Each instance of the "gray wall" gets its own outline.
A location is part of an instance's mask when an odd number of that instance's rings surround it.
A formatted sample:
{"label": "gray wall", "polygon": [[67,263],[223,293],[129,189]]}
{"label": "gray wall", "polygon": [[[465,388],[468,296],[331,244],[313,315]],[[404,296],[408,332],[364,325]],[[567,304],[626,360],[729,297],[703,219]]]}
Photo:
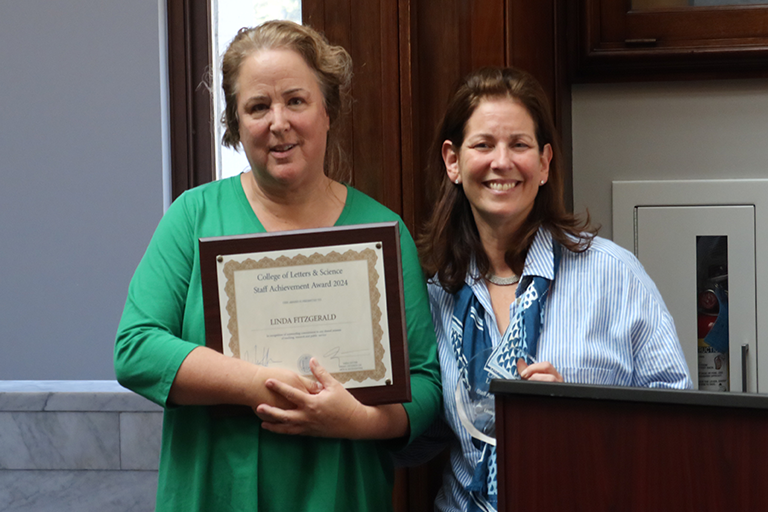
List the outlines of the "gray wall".
{"label": "gray wall", "polygon": [[578,212],[588,208],[594,220],[603,225],[601,236],[612,237],[612,223],[611,180],[768,178],[768,80],[743,80],[662,83],[592,84],[573,86],[573,126],[574,208]]}
{"label": "gray wall", "polygon": [[128,282],[163,211],[163,174],[164,162],[162,93],[165,89],[160,48],[164,0],[107,1],[99,0],[29,0],[0,2],[0,380],[73,379],[113,379],[112,356],[114,336],[126,294]]}

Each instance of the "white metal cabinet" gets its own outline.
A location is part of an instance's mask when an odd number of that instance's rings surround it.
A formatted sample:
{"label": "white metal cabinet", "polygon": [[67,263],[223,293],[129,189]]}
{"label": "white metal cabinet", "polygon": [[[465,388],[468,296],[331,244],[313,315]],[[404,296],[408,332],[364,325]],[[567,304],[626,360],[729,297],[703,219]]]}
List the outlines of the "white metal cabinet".
{"label": "white metal cabinet", "polygon": [[760,264],[768,260],[768,180],[696,180],[692,181],[638,181],[613,183],[613,223],[614,241],[635,253],[657,285],[674,319],[679,336],[695,385],[698,381],[696,317],[696,237],[712,235],[728,236],[729,314],[729,351],[731,391],[742,391],[742,345],[747,344],[749,348],[746,356],[747,392],[768,392],[768,379],[761,389],[759,376],[768,374],[768,349],[761,350],[761,333],[768,333],[768,317],[765,313],[768,303],[768,264]]}
{"label": "white metal cabinet", "polygon": [[[635,208],[636,254],[659,289],[673,317],[694,385],[698,382],[697,321],[696,243],[698,236],[726,236],[728,241],[729,337],[730,391],[743,390],[742,375],[742,344],[756,351],[754,220],[754,206],[645,206]],[[747,353],[747,390],[756,391],[756,360]]]}

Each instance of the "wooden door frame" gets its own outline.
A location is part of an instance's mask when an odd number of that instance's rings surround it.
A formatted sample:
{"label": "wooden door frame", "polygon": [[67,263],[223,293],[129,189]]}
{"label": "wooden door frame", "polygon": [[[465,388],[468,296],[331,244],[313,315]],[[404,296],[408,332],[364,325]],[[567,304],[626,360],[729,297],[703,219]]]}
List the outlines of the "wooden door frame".
{"label": "wooden door frame", "polygon": [[211,83],[208,74],[211,68],[210,0],[167,0],[167,35],[170,119],[170,139],[172,199],[176,199],[183,191],[213,180],[215,176],[215,132],[213,122],[213,103],[210,91]]}

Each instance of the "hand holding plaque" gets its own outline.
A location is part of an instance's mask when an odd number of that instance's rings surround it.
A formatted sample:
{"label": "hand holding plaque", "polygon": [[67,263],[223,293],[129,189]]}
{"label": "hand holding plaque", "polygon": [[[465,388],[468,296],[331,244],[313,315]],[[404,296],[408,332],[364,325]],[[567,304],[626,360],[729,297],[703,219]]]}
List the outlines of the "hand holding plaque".
{"label": "hand holding plaque", "polygon": [[388,406],[366,406],[359,401],[313,357],[310,366],[313,374],[317,379],[318,390],[306,392],[276,379],[267,379],[266,388],[290,403],[291,407],[272,406],[264,402],[255,408],[256,414],[262,421],[261,427],[274,433],[349,439],[364,439],[370,437],[399,437],[407,433],[407,419],[405,424],[399,422],[396,415],[380,412],[387,407],[397,407],[405,414],[401,406],[396,404]]}
{"label": "hand holding plaque", "polygon": [[261,366],[285,368],[310,377],[309,361],[313,357],[363,403],[370,404],[410,401],[409,372],[405,338],[398,223],[379,224],[204,239],[200,240],[201,269],[206,317],[206,343],[223,353]]}

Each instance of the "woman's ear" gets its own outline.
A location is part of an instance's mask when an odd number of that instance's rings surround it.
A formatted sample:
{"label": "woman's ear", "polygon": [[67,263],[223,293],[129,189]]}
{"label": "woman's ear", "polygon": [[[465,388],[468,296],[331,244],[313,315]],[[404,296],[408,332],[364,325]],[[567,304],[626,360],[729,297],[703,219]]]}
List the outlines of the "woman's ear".
{"label": "woman's ear", "polygon": [[452,142],[448,140],[443,142],[442,149],[442,157],[445,165],[446,171],[450,181],[456,184],[462,183],[459,171],[459,156]]}
{"label": "woman's ear", "polygon": [[540,163],[541,167],[540,172],[540,183],[543,185],[548,179],[550,164],[553,156],[553,152],[552,148],[550,144],[546,144],[541,152],[540,157]]}

